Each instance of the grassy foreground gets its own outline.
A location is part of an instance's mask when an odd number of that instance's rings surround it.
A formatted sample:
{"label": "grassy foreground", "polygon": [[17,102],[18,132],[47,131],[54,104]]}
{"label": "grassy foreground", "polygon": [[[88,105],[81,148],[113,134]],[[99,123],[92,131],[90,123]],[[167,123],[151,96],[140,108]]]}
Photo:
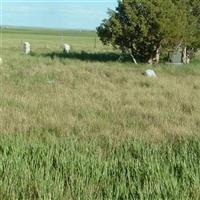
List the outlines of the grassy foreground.
{"label": "grassy foreground", "polygon": [[66,138],[59,141],[55,138],[51,141],[32,140],[18,137],[7,138],[0,138],[0,154],[1,158],[0,171],[1,180],[0,185],[0,199],[7,199],[64,199],[148,199],[200,199],[200,163],[199,159],[200,153],[200,143],[198,139],[188,140],[179,140],[167,142],[160,144],[151,144],[145,143],[139,140],[135,141],[131,139],[119,145],[114,145],[112,140],[105,138],[86,140],[78,140],[74,137]]}
{"label": "grassy foreground", "polygon": [[[118,54],[108,47],[103,47],[98,40],[94,43],[96,34],[92,32],[67,32],[63,33],[63,40],[72,45],[72,52],[68,57],[62,56],[61,40],[60,35],[54,31],[36,30],[16,30],[3,30],[3,45],[0,50],[4,65],[0,65],[0,173],[0,199],[200,199],[200,171],[199,167],[200,145],[199,133],[200,129],[200,62],[198,55],[192,64],[185,66],[173,66],[169,65],[157,66],[151,66],[158,74],[158,78],[150,79],[143,76],[142,72],[150,66],[140,65],[136,66],[129,62],[122,63],[116,61]],[[21,53],[21,41],[29,41],[33,47],[31,55],[26,56]]]}

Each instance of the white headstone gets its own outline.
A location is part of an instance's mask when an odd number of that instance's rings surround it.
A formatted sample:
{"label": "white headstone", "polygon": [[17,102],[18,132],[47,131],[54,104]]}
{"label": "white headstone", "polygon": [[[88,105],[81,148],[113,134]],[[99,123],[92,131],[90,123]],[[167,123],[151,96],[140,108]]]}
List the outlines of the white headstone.
{"label": "white headstone", "polygon": [[23,51],[25,54],[29,54],[31,50],[31,47],[29,42],[24,42],[23,47]]}
{"label": "white headstone", "polygon": [[154,70],[149,69],[145,71],[144,75],[148,77],[157,77],[157,76]]}
{"label": "white headstone", "polygon": [[70,45],[66,44],[64,44],[64,53],[68,54],[70,51]]}
{"label": "white headstone", "polygon": [[0,66],[3,62],[3,61],[1,57],[0,58]]}

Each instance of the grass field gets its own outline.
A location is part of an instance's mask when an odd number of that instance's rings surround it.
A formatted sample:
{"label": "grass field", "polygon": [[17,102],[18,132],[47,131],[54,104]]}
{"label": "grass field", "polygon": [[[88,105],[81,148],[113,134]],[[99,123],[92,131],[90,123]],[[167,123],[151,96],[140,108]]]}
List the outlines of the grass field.
{"label": "grass field", "polygon": [[[121,62],[117,61],[119,54],[110,47],[104,47],[96,37],[95,32],[66,31],[62,33],[56,30],[7,29],[3,31],[3,44],[0,50],[0,55],[3,59],[3,65],[0,65],[0,171],[0,199],[7,199],[200,199],[200,162],[198,158],[200,154],[200,58],[198,54],[190,65],[180,66],[167,65],[151,66],[143,64],[135,65],[130,62]],[[21,46],[23,41],[30,41],[32,48],[31,55],[22,55]],[[156,71],[158,78],[150,79],[145,77],[141,74],[150,67]],[[62,53],[62,45],[65,41],[72,46],[72,53],[66,57]]]}

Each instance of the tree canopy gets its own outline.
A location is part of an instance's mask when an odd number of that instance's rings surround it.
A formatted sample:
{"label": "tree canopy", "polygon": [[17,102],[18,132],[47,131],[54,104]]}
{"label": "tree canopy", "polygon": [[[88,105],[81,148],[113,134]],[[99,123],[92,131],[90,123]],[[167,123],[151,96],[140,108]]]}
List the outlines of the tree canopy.
{"label": "tree canopy", "polygon": [[109,17],[103,20],[102,24],[97,29],[98,36],[104,44],[110,44],[114,47],[119,49],[123,52],[129,52],[134,57],[138,57],[144,60],[155,59],[158,63],[161,50],[173,49],[178,46],[182,47],[186,47],[190,49],[196,49],[200,47],[200,0],[128,0],[123,0],[118,2],[117,10],[108,10]]}

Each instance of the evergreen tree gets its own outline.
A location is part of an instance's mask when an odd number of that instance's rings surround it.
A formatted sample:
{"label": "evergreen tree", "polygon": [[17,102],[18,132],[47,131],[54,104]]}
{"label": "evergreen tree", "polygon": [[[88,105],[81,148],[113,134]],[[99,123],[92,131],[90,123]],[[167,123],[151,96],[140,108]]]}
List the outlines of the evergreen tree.
{"label": "evergreen tree", "polygon": [[187,46],[191,48],[195,43],[198,49],[199,28],[198,24],[199,16],[199,0],[128,0],[119,1],[118,6],[115,11],[110,9],[109,14],[109,18],[104,20],[100,26],[96,29],[101,40],[105,44],[111,44],[116,48],[121,49],[123,53],[128,52],[134,57],[139,57],[146,61],[156,60],[154,61],[159,62],[159,57],[161,49],[163,50],[179,46],[183,47]]}

